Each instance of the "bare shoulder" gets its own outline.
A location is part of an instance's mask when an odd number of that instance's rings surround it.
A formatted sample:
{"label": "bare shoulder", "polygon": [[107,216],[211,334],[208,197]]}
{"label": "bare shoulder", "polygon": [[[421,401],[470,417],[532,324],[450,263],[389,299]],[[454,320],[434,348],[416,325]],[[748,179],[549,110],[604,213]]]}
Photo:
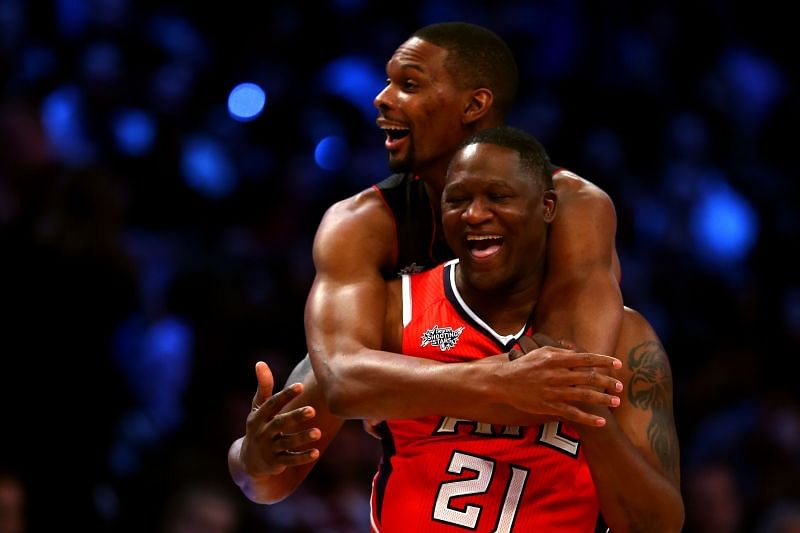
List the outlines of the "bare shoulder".
{"label": "bare shoulder", "polygon": [[660,339],[652,326],[646,318],[639,312],[632,308],[625,306],[623,312],[623,320],[618,345],[619,348],[623,348],[640,343],[643,341],[652,341],[660,343]]}
{"label": "bare shoulder", "polygon": [[598,186],[586,179],[572,172],[562,169],[553,174],[554,185],[557,196],[557,215],[551,226],[551,233],[548,245],[548,260],[553,266],[547,276],[551,280],[556,276],[561,276],[565,279],[573,279],[576,272],[585,272],[589,269],[599,268],[605,273],[610,268],[619,279],[615,243],[617,220],[616,211],[610,196]]}
{"label": "bare shoulder", "polygon": [[395,260],[396,238],[394,218],[376,190],[369,188],[329,206],[318,227],[313,246],[313,254],[318,273],[336,267],[351,269],[361,264],[368,267],[389,268]]}
{"label": "bare shoulder", "polygon": [[554,185],[560,201],[575,199],[580,199],[588,201],[594,200],[600,206],[605,205],[613,208],[613,203],[610,197],[601,187],[571,171],[564,169],[559,169],[553,176]]}
{"label": "bare shoulder", "polygon": [[382,224],[392,224],[392,216],[377,192],[373,188],[368,188],[335,203],[327,209],[318,230],[327,230],[331,225],[336,226],[342,224],[358,226],[363,223]]}

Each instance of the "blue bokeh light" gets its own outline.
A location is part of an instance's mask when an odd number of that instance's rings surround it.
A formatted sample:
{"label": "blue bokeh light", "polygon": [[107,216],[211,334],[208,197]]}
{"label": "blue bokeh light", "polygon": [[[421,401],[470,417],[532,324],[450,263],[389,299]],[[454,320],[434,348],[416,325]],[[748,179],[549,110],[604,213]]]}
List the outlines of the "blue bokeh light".
{"label": "blue bokeh light", "polygon": [[50,145],[61,160],[70,165],[80,165],[86,163],[93,157],[94,149],[92,145],[86,138],[82,104],[82,95],[79,89],[73,85],[59,87],[44,99],[41,110],[42,120]]}
{"label": "blue bokeh light", "polygon": [[92,8],[88,0],[56,0],[54,4],[56,23],[61,34],[68,37],[75,37],[83,33],[88,26]]}
{"label": "blue bokeh light", "polygon": [[113,131],[116,142],[120,150],[127,155],[136,156],[142,155],[149,151],[152,146],[156,136],[156,124],[154,119],[149,113],[139,110],[126,110],[119,113],[115,118],[113,125]]}
{"label": "blue bokeh light", "polygon": [[185,181],[191,187],[205,196],[214,199],[220,199],[229,195],[236,187],[238,180],[234,165],[221,145],[213,139],[202,137],[196,137],[187,141],[182,154],[181,166]]}
{"label": "blue bokeh light", "polygon": [[349,149],[348,144],[343,138],[335,136],[328,136],[321,140],[316,146],[314,155],[315,161],[320,168],[331,171],[341,170],[348,158]]}
{"label": "blue bokeh light", "polygon": [[263,111],[267,99],[265,91],[255,83],[241,83],[235,87],[230,93],[228,99],[228,110],[232,118],[236,120],[245,122],[255,119]]}
{"label": "blue bokeh light", "polygon": [[329,63],[322,73],[322,84],[330,92],[345,99],[360,110],[368,120],[374,118],[376,113],[372,103],[375,97],[383,87],[385,76],[383,71],[379,69],[368,59],[356,56],[343,56]]}
{"label": "blue bokeh light", "polygon": [[756,241],[759,224],[757,214],[746,198],[724,184],[720,184],[705,193],[697,202],[691,213],[691,231],[696,247],[696,252],[701,259],[714,263],[728,263],[741,260],[749,253]]}

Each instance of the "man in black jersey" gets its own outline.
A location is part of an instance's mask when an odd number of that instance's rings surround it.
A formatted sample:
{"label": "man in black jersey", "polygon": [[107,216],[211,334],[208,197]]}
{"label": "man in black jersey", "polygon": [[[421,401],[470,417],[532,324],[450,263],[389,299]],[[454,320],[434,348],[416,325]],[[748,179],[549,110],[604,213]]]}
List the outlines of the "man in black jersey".
{"label": "man in black jersey", "polygon": [[[268,367],[262,362],[255,368],[259,385],[244,436],[233,443],[228,455],[231,474],[244,493],[254,501],[273,502],[285,496],[285,489],[302,479],[346,418],[395,418],[413,416],[425,411],[445,415],[468,404],[502,404],[533,414],[550,416],[589,426],[604,426],[606,419],[565,400],[571,392],[567,386],[540,381],[532,370],[544,360],[554,367],[567,365],[550,347],[531,351],[502,372],[504,380],[497,380],[498,365],[509,364],[504,356],[476,365],[452,365],[380,352],[386,304],[385,280],[402,271],[428,268],[450,256],[438,226],[440,198],[447,166],[458,145],[474,132],[502,124],[514,99],[517,86],[517,68],[510,50],[498,36],[483,27],[461,23],[442,23],[420,29],[399,47],[387,64],[387,86],[375,97],[379,126],[385,131],[390,167],[400,174],[332,206],[324,215],[313,244],[316,277],[306,305],[306,334],[310,357],[301,362],[289,378],[287,388],[272,397],[273,380]],[[547,253],[547,274],[537,309],[537,329],[585,348],[598,376],[609,371],[613,359],[604,355],[614,350],[623,314],[614,241],[616,222],[613,203],[601,189],[566,170],[553,168],[553,178],[559,198],[559,218],[552,224]],[[527,390],[526,394],[509,398],[508,390]],[[597,405],[608,405],[608,397],[598,398]]]}

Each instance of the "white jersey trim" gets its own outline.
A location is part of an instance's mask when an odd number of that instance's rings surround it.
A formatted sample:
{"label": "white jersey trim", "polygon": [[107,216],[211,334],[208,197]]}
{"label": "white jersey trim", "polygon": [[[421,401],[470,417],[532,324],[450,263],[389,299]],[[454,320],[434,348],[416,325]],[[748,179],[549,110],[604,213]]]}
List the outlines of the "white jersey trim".
{"label": "white jersey trim", "polygon": [[412,317],[412,296],[410,276],[408,274],[404,274],[401,279],[402,281],[402,305],[403,325],[404,329],[411,321]]}

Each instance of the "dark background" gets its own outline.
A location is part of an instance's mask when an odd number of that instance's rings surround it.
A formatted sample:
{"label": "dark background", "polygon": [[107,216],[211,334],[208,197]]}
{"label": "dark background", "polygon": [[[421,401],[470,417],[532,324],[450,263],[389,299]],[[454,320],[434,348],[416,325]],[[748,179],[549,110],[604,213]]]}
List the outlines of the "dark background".
{"label": "dark background", "polygon": [[[800,521],[800,417],[796,381],[800,339],[800,277],[795,262],[800,224],[797,196],[798,61],[794,17],[768,3],[695,2],[465,1],[368,2],[361,0],[253,3],[133,2],[129,0],[0,1],[0,469],[17,475],[27,490],[29,531],[54,531],[69,525],[85,531],[178,531],[173,515],[191,493],[213,498],[235,526],[214,531],[367,531],[369,484],[380,450],[355,422],[349,423],[301,491],[276,506],[256,506],[242,496],[227,476],[226,447],[242,433],[255,383],[252,365],[263,358],[282,384],[304,352],[303,304],[313,276],[310,242],[325,207],[383,178],[389,171],[371,100],[383,85],[385,61],[413,30],[432,21],[465,20],[491,27],[509,42],[521,68],[521,92],[510,122],[539,136],[554,161],[601,185],[616,201],[624,299],[653,322],[672,360],[688,531],[783,531],[782,521]],[[228,110],[228,95],[241,82],[257,83],[266,93],[266,106],[253,120],[239,121]]]}

